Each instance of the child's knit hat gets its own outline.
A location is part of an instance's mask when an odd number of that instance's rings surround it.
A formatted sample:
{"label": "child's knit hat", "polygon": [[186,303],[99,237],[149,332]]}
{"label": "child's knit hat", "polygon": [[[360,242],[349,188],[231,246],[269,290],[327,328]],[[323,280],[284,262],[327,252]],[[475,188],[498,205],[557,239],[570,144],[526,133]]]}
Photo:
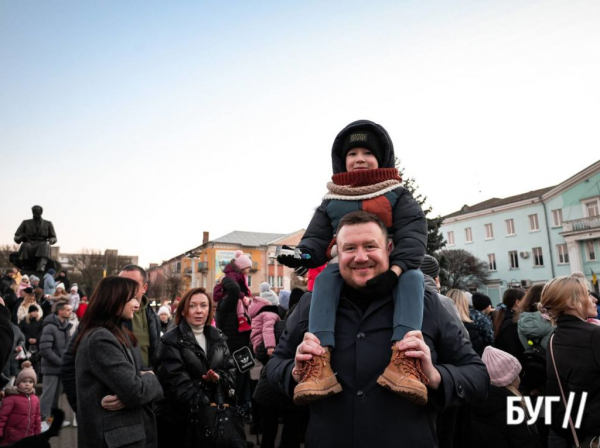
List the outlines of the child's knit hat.
{"label": "child's knit hat", "polygon": [[28,309],[28,313],[35,312],[39,312],[39,310],[37,306],[35,305],[30,305]]}
{"label": "child's knit hat", "polygon": [[347,155],[350,150],[359,147],[369,149],[373,154],[377,160],[380,166],[382,163],[382,153],[379,141],[376,135],[372,132],[368,130],[352,130],[344,139],[342,150],[342,156],[345,161]]}
{"label": "child's knit hat", "polygon": [[158,311],[157,315],[159,316],[162,314],[168,314],[169,317],[171,317],[171,311],[169,307],[167,306],[161,306]]}
{"label": "child's knit hat", "polygon": [[518,360],[515,357],[508,353],[490,346],[487,346],[484,351],[482,356],[482,360],[486,366],[493,386],[502,387],[509,385],[516,379],[520,372],[522,367]]}
{"label": "child's knit hat", "polygon": [[262,282],[260,285],[260,297],[266,300],[272,305],[279,306],[279,299],[277,295],[274,291],[271,290],[271,285],[267,282]]}
{"label": "child's knit hat", "polygon": [[235,255],[234,262],[236,267],[241,270],[252,266],[252,262],[249,257],[245,255],[242,251],[238,250],[236,252],[235,250]]}
{"label": "child's knit hat", "polygon": [[15,381],[15,385],[18,386],[20,382],[26,379],[33,379],[34,385],[37,384],[37,376],[32,366],[31,362],[25,360],[21,365],[22,369],[17,376]]}

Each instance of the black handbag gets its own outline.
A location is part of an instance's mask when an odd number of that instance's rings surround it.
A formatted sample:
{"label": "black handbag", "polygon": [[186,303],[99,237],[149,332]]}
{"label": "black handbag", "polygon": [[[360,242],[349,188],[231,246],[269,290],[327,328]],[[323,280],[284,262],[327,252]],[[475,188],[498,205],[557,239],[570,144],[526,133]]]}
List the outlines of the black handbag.
{"label": "black handbag", "polygon": [[186,445],[195,447],[198,446],[214,448],[246,448],[247,445],[245,437],[243,416],[236,407],[232,407],[224,402],[220,384],[217,382],[216,402],[212,403],[208,406],[192,406],[189,417],[186,434]]}

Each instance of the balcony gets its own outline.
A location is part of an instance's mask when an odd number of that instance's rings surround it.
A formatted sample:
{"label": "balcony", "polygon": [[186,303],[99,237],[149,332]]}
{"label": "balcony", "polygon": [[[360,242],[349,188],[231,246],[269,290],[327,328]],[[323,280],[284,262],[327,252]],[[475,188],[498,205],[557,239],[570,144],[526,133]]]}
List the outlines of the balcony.
{"label": "balcony", "polygon": [[199,262],[198,265],[198,272],[206,273],[207,272],[209,268],[208,267],[208,262]]}
{"label": "balcony", "polygon": [[572,232],[591,230],[596,230],[600,229],[600,216],[594,216],[596,217],[591,217],[568,221],[563,221],[563,233]]}
{"label": "balcony", "polygon": [[250,267],[251,272],[255,272],[259,270],[260,268],[259,262],[252,262],[252,264],[251,269]]}

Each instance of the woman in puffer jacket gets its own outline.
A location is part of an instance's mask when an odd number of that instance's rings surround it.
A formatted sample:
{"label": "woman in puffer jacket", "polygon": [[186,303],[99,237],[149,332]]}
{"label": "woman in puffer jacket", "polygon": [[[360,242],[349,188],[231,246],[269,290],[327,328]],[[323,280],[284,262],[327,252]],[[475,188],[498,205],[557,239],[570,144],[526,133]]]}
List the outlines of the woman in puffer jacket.
{"label": "woman in puffer jacket", "polygon": [[[203,288],[193,288],[185,293],[176,310],[175,321],[177,326],[163,336],[159,345],[157,356],[159,364],[157,375],[164,391],[165,399],[159,406],[158,427],[159,446],[178,446],[193,447],[200,446],[203,442],[197,439],[197,433],[188,427],[188,421],[192,408],[198,409],[200,413],[208,409],[211,403],[215,403],[219,388],[224,399],[232,402],[235,384],[235,365],[226,343],[226,338],[220,330],[211,325],[215,307]],[[240,288],[233,284],[232,294],[236,300]],[[224,288],[228,288],[229,282],[235,283],[229,279],[224,279]]]}
{"label": "woman in puffer jacket", "polygon": [[526,350],[529,346],[528,341],[538,342],[546,350],[551,335],[555,327],[551,324],[550,319],[539,311],[538,307],[544,285],[533,285],[527,292],[521,302],[520,307],[520,311],[518,319],[518,337]]}

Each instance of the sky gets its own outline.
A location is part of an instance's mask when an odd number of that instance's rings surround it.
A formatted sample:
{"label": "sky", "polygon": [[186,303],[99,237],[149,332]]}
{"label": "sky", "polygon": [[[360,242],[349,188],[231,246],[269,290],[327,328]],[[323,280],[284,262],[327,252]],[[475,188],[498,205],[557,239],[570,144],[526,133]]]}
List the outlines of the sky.
{"label": "sky", "polygon": [[42,204],[45,218],[53,222],[61,251],[118,249],[121,254],[138,255],[142,266],[161,262],[202,244],[202,231],[209,231],[211,240],[235,230],[289,234],[307,226],[331,176],[331,144],[339,131],[355,119],[370,119],[387,128],[406,176],[414,178],[434,215],[444,215],[493,197],[506,197],[560,183],[600,159],[600,2],[571,0],[517,1],[262,1],[58,1],[0,0],[0,176],[3,193],[0,197],[0,244],[10,244],[21,220],[31,218],[31,205]]}

